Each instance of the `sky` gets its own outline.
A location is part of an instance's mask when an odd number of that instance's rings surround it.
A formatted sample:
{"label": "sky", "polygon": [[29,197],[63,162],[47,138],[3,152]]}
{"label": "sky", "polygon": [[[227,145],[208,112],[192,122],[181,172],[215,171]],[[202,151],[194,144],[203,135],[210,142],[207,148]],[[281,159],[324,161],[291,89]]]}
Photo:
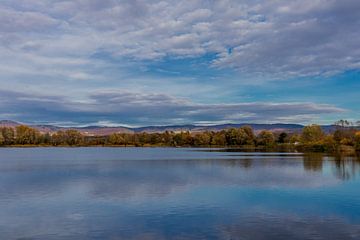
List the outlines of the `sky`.
{"label": "sky", "polygon": [[286,1],[268,0],[171,0],[167,1],[147,0],[78,0],[66,1],[44,0],[0,0],[0,118],[34,124],[56,124],[62,126],[98,125],[113,126],[135,126],[189,124],[206,125],[229,123],[271,123],[330,124],[339,119],[360,121],[360,0],[290,0]]}

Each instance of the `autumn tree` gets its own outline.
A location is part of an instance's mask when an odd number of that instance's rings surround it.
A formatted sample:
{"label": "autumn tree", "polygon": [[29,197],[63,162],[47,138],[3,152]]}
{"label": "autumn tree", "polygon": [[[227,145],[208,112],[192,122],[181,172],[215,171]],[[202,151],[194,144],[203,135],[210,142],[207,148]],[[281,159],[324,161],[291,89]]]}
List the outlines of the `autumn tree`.
{"label": "autumn tree", "polygon": [[65,131],[65,139],[67,144],[71,146],[76,145],[77,145],[81,144],[83,140],[83,136],[82,135],[79,131],[71,129]]}
{"label": "autumn tree", "polygon": [[323,143],[326,151],[332,152],[336,150],[338,145],[333,136],[334,135],[328,134],[330,135],[326,135],[323,140]]}
{"label": "autumn tree", "polygon": [[148,143],[154,145],[161,144],[163,143],[163,139],[162,134],[158,133],[152,133],[154,134],[149,134],[148,139],[147,138]]}
{"label": "autumn tree", "polygon": [[176,133],[173,138],[174,144],[176,146],[189,146],[193,145],[193,139],[189,131],[184,132]]}
{"label": "autumn tree", "polygon": [[2,127],[1,129],[0,127],[0,131],[4,139],[4,143],[2,144],[8,145],[12,144],[14,142],[15,134],[14,129],[9,127]]}
{"label": "autumn tree", "polygon": [[334,140],[335,140],[337,144],[348,145],[352,145],[356,131],[354,128],[337,128],[333,134]]}
{"label": "autumn tree", "polygon": [[125,144],[125,140],[122,134],[118,133],[114,133],[110,135],[108,139],[109,143],[113,145],[123,145]]}
{"label": "autumn tree", "polygon": [[360,131],[359,131],[355,133],[355,149],[358,151],[360,151]]}
{"label": "autumn tree", "polygon": [[60,131],[62,130],[58,131],[51,136],[51,141],[52,145],[56,146],[60,145],[64,145],[65,143],[65,135],[64,131]]}
{"label": "autumn tree", "polygon": [[257,144],[261,146],[264,146],[269,147],[274,146],[275,142],[275,138],[273,133],[270,131],[265,130],[261,131],[257,137]]}
{"label": "autumn tree", "polygon": [[46,134],[42,134],[39,138],[39,142],[45,144],[50,144],[51,142],[51,135],[48,133],[44,133]]}
{"label": "autumn tree", "polygon": [[56,146],[59,145],[68,145],[72,146],[74,145],[78,145],[82,143],[84,138],[83,138],[82,134],[78,131],[77,130],[69,129],[70,130],[63,131],[59,131],[52,135],[52,144]]}
{"label": "autumn tree", "polygon": [[161,134],[161,139],[162,143],[164,143],[166,145],[173,145],[173,137],[174,133],[173,132],[165,131],[165,132]]}
{"label": "autumn tree", "polygon": [[40,133],[38,130],[34,129],[24,125],[20,125],[15,128],[16,130],[16,142],[19,144],[37,144],[39,139]]}
{"label": "autumn tree", "polygon": [[194,145],[197,146],[207,146],[211,144],[211,133],[207,132],[203,132],[201,133],[197,133],[194,137]]}
{"label": "autumn tree", "polygon": [[301,141],[304,143],[310,143],[319,142],[324,137],[324,133],[319,125],[315,125],[315,124],[313,125],[305,126],[302,131],[301,137]]}
{"label": "autumn tree", "polygon": [[301,137],[300,134],[294,133],[292,134],[291,134],[289,138],[289,142],[292,144],[296,144],[300,142],[301,141]]}
{"label": "autumn tree", "polygon": [[215,132],[212,137],[211,145],[220,146],[225,146],[227,145],[226,140],[226,133],[223,129],[223,131]]}
{"label": "autumn tree", "polygon": [[125,146],[130,145],[135,145],[136,139],[134,136],[136,134],[125,134],[123,135],[124,139]]}
{"label": "autumn tree", "polygon": [[226,138],[228,146],[229,145],[235,145],[239,146],[246,145],[252,145],[254,144],[255,136],[251,128],[247,126],[236,129],[236,128],[229,129],[226,133]]}
{"label": "autumn tree", "polygon": [[5,143],[5,139],[0,131],[0,145],[3,145]]}
{"label": "autumn tree", "polygon": [[253,145],[255,141],[255,135],[252,128],[249,126],[244,126],[239,129],[243,131],[247,134],[246,135],[245,144],[248,145]]}

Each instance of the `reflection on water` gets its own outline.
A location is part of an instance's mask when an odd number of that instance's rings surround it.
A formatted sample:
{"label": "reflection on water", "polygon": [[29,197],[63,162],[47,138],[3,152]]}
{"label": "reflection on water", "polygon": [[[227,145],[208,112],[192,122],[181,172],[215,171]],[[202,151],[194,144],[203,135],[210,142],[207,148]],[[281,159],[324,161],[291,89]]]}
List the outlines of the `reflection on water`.
{"label": "reflection on water", "polygon": [[348,156],[338,155],[334,156],[326,157],[321,154],[307,154],[303,156],[304,170],[313,171],[323,171],[324,163],[329,162],[329,164],[332,168],[335,176],[340,179],[344,180],[348,180],[356,176],[360,171],[359,167],[360,165],[360,158],[357,156]]}
{"label": "reflection on water", "polygon": [[330,156],[315,154],[272,153],[224,151],[215,151],[209,152],[203,149],[141,148],[40,148],[36,149],[0,149],[0,239],[264,239],[360,239],[360,159],[354,156]]}

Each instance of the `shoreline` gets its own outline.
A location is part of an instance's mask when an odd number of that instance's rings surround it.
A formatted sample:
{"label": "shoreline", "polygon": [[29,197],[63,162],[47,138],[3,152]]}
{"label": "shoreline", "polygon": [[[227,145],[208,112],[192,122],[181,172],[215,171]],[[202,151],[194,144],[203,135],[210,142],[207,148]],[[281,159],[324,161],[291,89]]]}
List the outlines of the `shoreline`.
{"label": "shoreline", "polygon": [[131,145],[111,145],[109,144],[103,145],[102,144],[96,145],[42,145],[28,144],[28,145],[15,144],[13,145],[6,145],[0,146],[0,148],[6,149],[17,148],[21,149],[22,148],[81,148],[176,148],[191,149],[189,148],[198,149],[203,149],[205,148],[210,150],[212,149],[227,150],[237,152],[274,152],[297,153],[314,153],[337,154],[343,154],[360,155],[360,151],[356,151],[355,147],[342,145],[338,147],[335,151],[318,151],[311,149],[301,148],[304,146],[299,146],[293,145],[269,147],[249,146],[179,146],[157,145],[145,145],[141,146]]}

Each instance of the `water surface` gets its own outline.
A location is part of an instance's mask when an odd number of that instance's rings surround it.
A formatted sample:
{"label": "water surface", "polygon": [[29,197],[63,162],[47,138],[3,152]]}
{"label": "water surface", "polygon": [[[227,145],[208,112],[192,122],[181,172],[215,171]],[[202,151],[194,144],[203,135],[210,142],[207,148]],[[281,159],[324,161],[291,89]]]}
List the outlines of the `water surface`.
{"label": "water surface", "polygon": [[360,239],[360,160],[355,157],[326,156],[317,154],[281,153],[262,153],[211,151],[204,149],[167,148],[0,148],[0,239],[39,239],[43,240],[62,239],[246,239]]}

